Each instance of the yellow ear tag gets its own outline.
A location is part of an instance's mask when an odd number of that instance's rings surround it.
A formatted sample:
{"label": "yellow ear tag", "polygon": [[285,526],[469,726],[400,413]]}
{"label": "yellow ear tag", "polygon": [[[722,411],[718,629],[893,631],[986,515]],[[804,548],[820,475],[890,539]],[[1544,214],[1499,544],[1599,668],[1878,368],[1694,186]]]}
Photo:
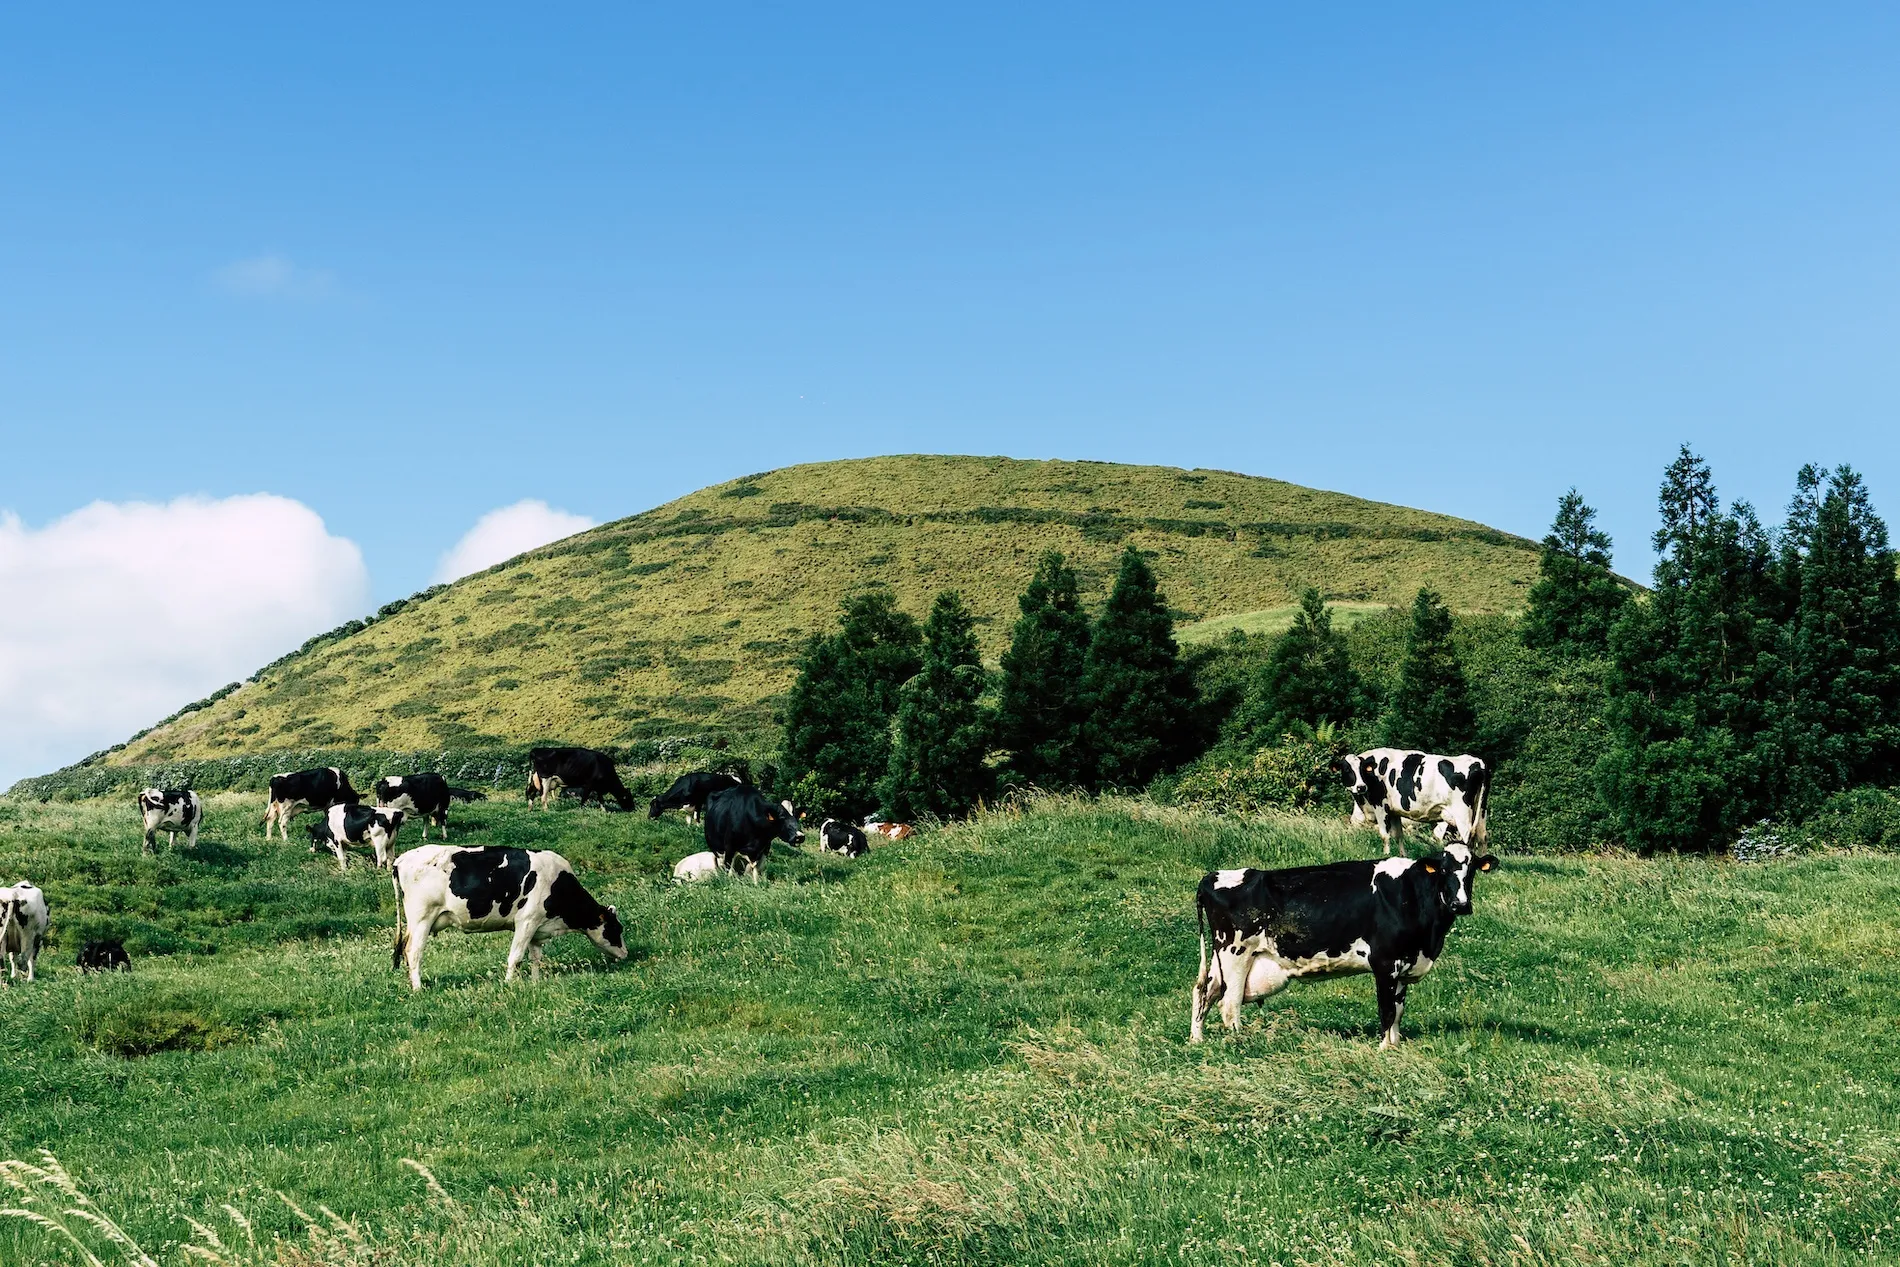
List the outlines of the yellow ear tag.
{"label": "yellow ear tag", "polygon": [[1423,864],[1425,872],[1432,874],[1436,874],[1437,868],[1432,864],[1427,863]]}

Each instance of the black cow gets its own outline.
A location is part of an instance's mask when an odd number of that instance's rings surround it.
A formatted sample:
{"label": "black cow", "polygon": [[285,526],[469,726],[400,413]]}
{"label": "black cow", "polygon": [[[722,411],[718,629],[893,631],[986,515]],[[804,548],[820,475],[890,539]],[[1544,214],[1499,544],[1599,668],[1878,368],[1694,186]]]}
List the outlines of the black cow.
{"label": "black cow", "polygon": [[388,868],[391,856],[393,839],[405,819],[405,812],[400,809],[374,808],[357,804],[344,804],[331,807],[323,821],[309,830],[312,853],[328,848],[333,851],[341,870],[347,870],[345,846],[369,844],[378,868]]}
{"label": "black cow", "polygon": [[201,799],[197,793],[188,789],[179,790],[155,788],[145,788],[137,799],[144,823],[144,850],[148,853],[156,852],[155,835],[160,830],[168,831],[168,843],[175,848],[177,832],[186,831],[188,848],[195,848],[203,816]]}
{"label": "black cow", "polygon": [[802,843],[804,836],[790,801],[773,803],[753,785],[744,784],[713,793],[706,801],[704,811],[705,837],[708,849],[725,869],[738,870],[737,859],[743,858],[751,868],[753,883],[759,882],[763,860],[775,839],[794,846]]}
{"label": "black cow", "polygon": [[[1495,857],[1474,855],[1466,845],[1456,844],[1422,859],[1361,860],[1279,870],[1233,869],[1206,874],[1196,894],[1201,934],[1200,969],[1192,992],[1190,1042],[1203,1041],[1203,1017],[1218,991],[1223,1024],[1237,1032],[1241,1003],[1275,993],[1295,977],[1373,973],[1377,992],[1383,1050],[1400,1042],[1399,1022],[1408,986],[1432,969],[1457,916],[1470,914],[1473,873],[1495,868]],[[1207,941],[1211,929],[1216,950],[1210,962]]]}
{"label": "black cow", "polygon": [[529,754],[531,768],[525,797],[531,802],[538,796],[543,809],[565,788],[578,789],[584,805],[588,798],[598,799],[605,811],[607,797],[611,795],[622,811],[631,812],[635,806],[635,800],[618,775],[614,760],[605,753],[586,747],[534,747]]}
{"label": "black cow", "polygon": [[288,840],[288,824],[292,817],[306,809],[327,810],[339,804],[357,804],[362,798],[351,786],[346,774],[337,767],[309,769],[274,775],[270,781],[270,798],[265,817],[266,839],[270,839],[273,822],[280,828],[283,839]]}
{"label": "black cow", "polygon": [[407,815],[423,818],[423,840],[428,840],[428,827],[432,823],[439,828],[446,839],[446,817],[451,801],[467,803],[486,799],[481,791],[451,787],[439,773],[427,772],[405,776],[389,776],[378,781],[374,789],[377,807],[403,809]]}
{"label": "black cow", "polygon": [[821,851],[834,853],[854,859],[864,856],[868,851],[868,840],[864,830],[850,823],[828,818],[820,825],[819,838]]}
{"label": "black cow", "polygon": [[743,782],[737,775],[723,772],[697,771],[681,775],[661,796],[650,802],[649,819],[656,819],[669,810],[686,808],[688,823],[697,822],[708,797],[718,791],[737,786]]}
{"label": "black cow", "polygon": [[119,939],[93,939],[85,942],[78,953],[75,966],[82,972],[92,972],[118,970],[131,971],[129,956]]}

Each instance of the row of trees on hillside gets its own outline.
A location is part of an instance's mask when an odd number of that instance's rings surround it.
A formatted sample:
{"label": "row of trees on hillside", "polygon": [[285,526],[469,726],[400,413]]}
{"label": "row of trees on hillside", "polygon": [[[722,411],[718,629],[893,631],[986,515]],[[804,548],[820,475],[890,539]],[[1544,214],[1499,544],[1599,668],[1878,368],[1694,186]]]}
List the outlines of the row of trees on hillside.
{"label": "row of trees on hillside", "polygon": [[1145,559],[1132,546],[1124,553],[1107,603],[1092,622],[1082,610],[1076,573],[1059,552],[1044,555],[1019,603],[1020,613],[995,683],[981,664],[972,615],[956,591],[939,593],[922,628],[881,589],[847,600],[838,631],[809,641],[784,710],[784,774],[805,802],[852,818],[877,810],[901,818],[960,815],[1007,783],[1057,788],[1139,786],[1183,759],[1195,733],[1198,701],[1193,675],[1178,651],[1167,604]]}

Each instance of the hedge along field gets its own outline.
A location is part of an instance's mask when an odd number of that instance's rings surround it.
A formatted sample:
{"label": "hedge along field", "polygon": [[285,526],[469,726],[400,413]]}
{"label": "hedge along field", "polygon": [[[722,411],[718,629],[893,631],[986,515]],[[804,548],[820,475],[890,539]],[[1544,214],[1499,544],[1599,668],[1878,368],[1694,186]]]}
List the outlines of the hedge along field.
{"label": "hedge along field", "polygon": [[[1137,802],[1042,802],[874,850],[861,864],[775,852],[768,882],[675,889],[662,878],[696,837],[683,823],[569,808],[542,815],[509,800],[456,808],[455,838],[558,846],[627,923],[631,959],[611,968],[579,937],[553,943],[547,980],[501,984],[505,936],[434,938],[417,998],[390,967],[394,903],[385,877],[260,838],[261,797],[218,795],[200,848],[141,859],[129,803],[0,804],[0,874],[33,873],[52,897],[57,939],[44,980],[0,993],[1,1157],[52,1146],[88,1195],[160,1261],[178,1262],[194,1217],[222,1236],[228,1262],[1209,1263],[1846,1263],[1891,1258],[1900,1182],[1895,876],[1889,858],[1828,854],[1748,867],[1707,859],[1507,858],[1406,1010],[1404,1048],[1381,1055],[1367,979],[1302,984],[1248,1014],[1243,1036],[1187,1046],[1185,1009],[1196,957],[1190,893],[1204,869],[1376,854],[1373,838],[1314,820],[1223,821]],[[132,917],[194,953],[141,954],[132,976],[82,979],[69,967],[79,926]],[[72,1247],[19,1220],[0,1220],[0,1261],[80,1261]],[[253,1245],[224,1203],[255,1224]]]}

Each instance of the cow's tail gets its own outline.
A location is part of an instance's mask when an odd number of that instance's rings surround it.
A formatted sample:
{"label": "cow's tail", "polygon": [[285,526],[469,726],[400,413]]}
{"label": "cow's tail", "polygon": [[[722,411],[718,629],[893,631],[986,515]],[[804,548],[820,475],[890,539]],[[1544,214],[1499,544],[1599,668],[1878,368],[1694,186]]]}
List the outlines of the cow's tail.
{"label": "cow's tail", "polygon": [[399,868],[391,867],[392,883],[395,891],[397,915],[398,919],[392,958],[392,967],[399,972],[402,968],[407,941],[407,919]]}
{"label": "cow's tail", "polygon": [[1487,837],[1488,794],[1492,775],[1489,765],[1481,760],[1473,772],[1477,785],[1474,791],[1473,811],[1471,828],[1474,839],[1470,842],[1474,848],[1484,846]]}
{"label": "cow's tail", "polygon": [[537,772],[531,770],[528,777],[524,798],[528,802],[532,803],[537,793],[539,780]]}

